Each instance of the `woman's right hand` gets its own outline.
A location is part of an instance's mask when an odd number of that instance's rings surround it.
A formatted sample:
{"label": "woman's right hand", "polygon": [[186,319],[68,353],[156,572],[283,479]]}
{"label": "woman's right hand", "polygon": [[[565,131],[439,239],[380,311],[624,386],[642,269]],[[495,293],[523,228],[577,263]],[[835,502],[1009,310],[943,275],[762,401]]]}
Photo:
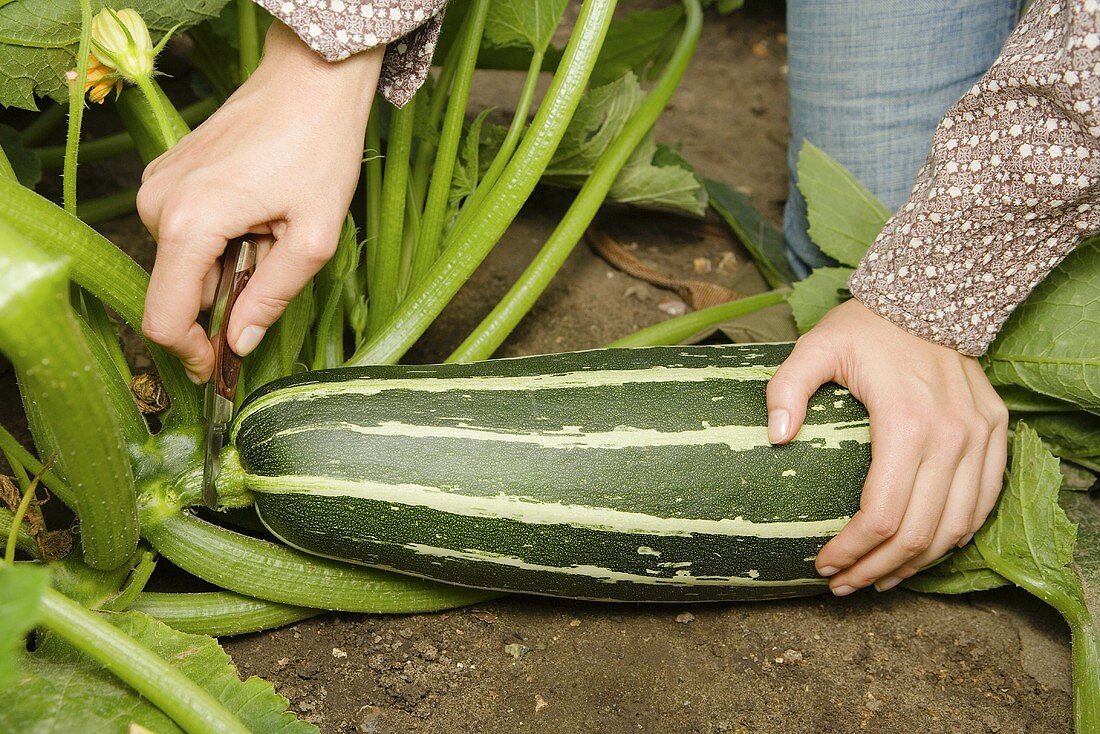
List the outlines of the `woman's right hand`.
{"label": "woman's right hand", "polygon": [[207,381],[213,369],[213,349],[197,318],[201,308],[210,306],[219,273],[218,262],[230,238],[253,233],[261,244],[258,269],[236,303],[228,328],[228,344],[242,357],[252,351],[288,304],[332,256],[356,185],[361,165],[364,132],[379,75],[384,47],[369,50],[341,62],[327,63],[282,24],[275,21],[267,36],[264,59],[250,78],[207,121],[146,167],[137,201],[140,217],[159,245],[146,300],[143,330],[148,338],[181,358],[192,381]]}

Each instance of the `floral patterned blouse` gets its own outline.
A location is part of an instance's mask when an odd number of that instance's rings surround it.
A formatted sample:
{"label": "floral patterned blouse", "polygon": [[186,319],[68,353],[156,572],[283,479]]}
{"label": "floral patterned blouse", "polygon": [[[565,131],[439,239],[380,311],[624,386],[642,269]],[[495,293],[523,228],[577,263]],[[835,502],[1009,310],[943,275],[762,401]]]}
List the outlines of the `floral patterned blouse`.
{"label": "floral patterned blouse", "polygon": [[[908,202],[890,219],[849,282],[852,293],[870,309],[915,334],[972,356],[984,353],[1015,306],[1076,246],[1082,236],[1100,228],[1100,0],[1036,0],[1006,43],[999,58],[977,84],[950,109],[937,128],[930,153]],[[447,0],[257,0],[327,59],[334,61],[379,44],[388,44],[379,90],[395,105],[407,103],[427,75]]]}

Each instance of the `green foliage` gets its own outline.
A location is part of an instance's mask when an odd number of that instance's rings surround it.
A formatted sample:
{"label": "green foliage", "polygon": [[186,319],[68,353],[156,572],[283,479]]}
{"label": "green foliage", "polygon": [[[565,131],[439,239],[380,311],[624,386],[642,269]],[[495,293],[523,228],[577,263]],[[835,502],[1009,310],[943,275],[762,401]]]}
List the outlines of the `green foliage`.
{"label": "green foliage", "polygon": [[[37,623],[39,600],[44,589],[49,585],[50,575],[47,569],[29,564],[9,565],[0,564],[0,691],[4,691],[16,683],[19,674],[16,666],[23,658],[22,653],[25,649],[25,637]],[[0,706],[0,721],[4,715]],[[4,731],[19,731],[7,727]]]}
{"label": "green foliage", "polygon": [[[25,658],[25,674],[5,699],[5,706],[0,708],[0,731],[33,731],[39,734],[68,734],[79,731],[124,731],[133,722],[159,734],[182,731],[171,719],[101,666],[67,645],[58,643]],[[276,693],[270,684],[256,677],[241,682],[228,656],[212,638],[178,632],[143,613],[132,612],[119,614],[106,613],[101,616],[123,633],[145,646],[216,698],[251,731],[275,734],[305,734],[318,731],[314,726],[297,720],[287,709],[287,700]]]}
{"label": "green foliage", "polygon": [[906,580],[903,585],[913,591],[925,593],[958,594],[988,590],[1011,584],[1010,581],[991,569],[975,545],[971,543],[951,555],[941,562]]}
{"label": "green foliage", "polygon": [[1013,313],[982,361],[994,385],[1013,384],[1020,385],[1040,394],[1071,402],[1091,412],[1100,413],[1100,342],[1097,338],[1097,325],[1100,321],[1100,239],[1090,239],[1080,245],[1057,266]]}
{"label": "green foliage", "polygon": [[731,189],[723,183],[710,179],[704,179],[711,207],[732,229],[753,258],[754,262],[770,286],[777,288],[789,285],[796,279],[787,259],[785,241],[782,232],[770,222],[754,207],[746,194]]}
{"label": "green foliage", "polygon": [[843,267],[824,267],[815,269],[808,277],[795,283],[788,301],[800,333],[804,333],[816,325],[827,312],[852,297],[846,285],[854,270]]}
{"label": "green foliage", "polygon": [[845,168],[807,140],[803,145],[798,158],[798,186],[806,200],[809,225],[809,234],[814,243],[827,255],[843,265],[855,267],[887,221],[891,212]]}
{"label": "green foliage", "polygon": [[[0,6],[0,105],[37,109],[34,96],[49,96],[59,101],[67,99],[65,72],[74,67],[75,49],[80,37],[81,17],[79,3],[60,3],[53,0],[21,0]],[[140,12],[155,38],[177,26],[183,30],[203,20],[216,16],[228,0],[127,0],[126,5]],[[102,0],[92,0],[93,14],[108,4]]]}
{"label": "green foliage", "polygon": [[1045,446],[1057,456],[1100,473],[1100,416],[1083,411],[1070,412],[1036,413],[1022,416],[1022,420],[1042,436]]}
{"label": "green foliage", "polygon": [[33,189],[41,178],[41,162],[37,154],[31,149],[25,146],[18,132],[11,126],[0,124],[0,148],[11,167],[20,184]]}
{"label": "green foliage", "polygon": [[486,20],[483,43],[499,48],[512,47],[523,47],[538,51],[544,51],[548,47],[566,6],[569,0],[494,0],[490,6],[489,13]]}
{"label": "green foliage", "polygon": [[610,28],[597,61],[597,65],[590,80],[592,87],[611,83],[631,72],[640,78],[649,80],[655,78],[663,67],[679,40],[684,18],[683,8],[677,3],[664,8],[631,12],[615,20]]}

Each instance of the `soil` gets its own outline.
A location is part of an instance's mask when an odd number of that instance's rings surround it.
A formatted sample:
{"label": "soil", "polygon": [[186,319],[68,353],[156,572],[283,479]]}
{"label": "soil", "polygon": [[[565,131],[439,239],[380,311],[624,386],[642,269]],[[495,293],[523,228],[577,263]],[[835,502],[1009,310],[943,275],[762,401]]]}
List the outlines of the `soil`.
{"label": "soil", "polygon": [[[222,641],[243,674],[263,676],[291,701],[292,708],[327,733],[493,734],[507,732],[604,733],[831,732],[998,732],[1059,733],[1072,731],[1069,634],[1057,614],[1023,592],[1011,590],[953,597],[925,596],[903,591],[771,603],[649,606],[607,605],[513,596],[474,608],[436,614],[388,617],[329,614],[275,631]],[[782,5],[752,2],[746,10],[723,19],[708,13],[698,54],[657,130],[659,140],[683,143],[682,151],[701,173],[742,189],[771,220],[778,222],[787,186],[785,155],[787,128]],[[666,317],[669,294],[616,273],[581,244],[529,317],[498,353],[512,355],[596,347]],[[409,357],[422,362],[443,358],[491,308],[540,246],[570,202],[568,192],[539,190],[492,255]],[[619,239],[639,242],[635,254],[652,266],[679,277],[708,278],[750,293],[763,285],[741,252],[724,241],[701,237],[688,220],[640,217]],[[516,74],[481,73],[475,85],[475,106],[507,108],[519,87]],[[152,244],[135,215],[105,224],[99,229],[149,265]],[[113,190],[135,180],[133,160],[116,171],[86,178],[84,190]],[[20,419],[11,373],[0,377],[0,417],[8,426]],[[709,275],[697,275],[695,261],[702,256],[715,267]]]}

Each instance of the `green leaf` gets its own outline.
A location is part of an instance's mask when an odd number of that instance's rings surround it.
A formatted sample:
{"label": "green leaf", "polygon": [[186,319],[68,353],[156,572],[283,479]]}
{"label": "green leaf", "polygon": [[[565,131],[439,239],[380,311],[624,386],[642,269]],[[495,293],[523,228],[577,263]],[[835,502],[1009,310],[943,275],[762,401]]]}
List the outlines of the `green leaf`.
{"label": "green leaf", "polygon": [[1073,558],[1077,529],[1057,503],[1062,480],[1057,459],[1045,449],[1038,434],[1025,424],[1018,424],[1012,446],[1012,463],[1007,482],[993,516],[975,536],[974,541],[983,557],[991,568],[1053,606],[1069,619],[1078,613],[1084,602],[1081,588],[1069,566]]}
{"label": "green leaf", "polygon": [[1044,395],[1073,403],[1091,412],[1100,413],[1100,341],[1097,337],[1097,326],[1100,322],[1100,239],[1093,238],[1082,243],[1055,268],[1013,313],[983,359],[987,374],[995,385],[1015,384]]}
{"label": "green leaf", "polygon": [[[30,564],[0,565],[0,691],[15,683],[18,675],[16,663],[24,657],[26,635],[37,624],[39,600],[43,591],[49,585],[50,575],[46,568]],[[7,731],[18,731],[15,729],[3,729]]]}
{"label": "green leaf", "polygon": [[798,157],[798,187],[807,203],[810,238],[825,254],[844,265],[855,267],[884,226],[891,213],[877,198],[840,164],[809,141],[805,141]]}
{"label": "green leaf", "polygon": [[[453,172],[450,190],[448,196],[448,208],[445,220],[446,224],[445,231],[447,231],[457,215],[462,202],[476,190],[481,172],[481,158],[480,154],[483,124],[485,119],[492,110],[491,108],[482,111],[468,126],[460,149],[458,162]],[[497,148],[501,143],[503,136],[496,141]],[[506,128],[496,126],[503,132]]]}
{"label": "green leaf", "polygon": [[538,51],[546,51],[569,0],[494,0],[490,6],[485,27],[483,41],[488,45],[499,48],[510,47],[525,47]]}
{"label": "green leaf", "polygon": [[729,225],[753,258],[757,267],[771,287],[776,288],[789,285],[796,279],[787,259],[785,240],[781,231],[770,222],[753,206],[747,195],[729,188],[726,184],[710,179],[703,179],[711,207]]}
{"label": "green leaf", "polygon": [[631,71],[642,79],[653,79],[662,67],[678,41],[684,15],[681,4],[675,4],[665,8],[632,12],[613,21],[602,46],[589,84],[594,87],[613,82]]}
{"label": "green leaf", "polygon": [[[26,673],[0,708],[0,731],[33,731],[37,734],[69,734],[76,731],[101,732],[126,732],[130,723],[136,723],[159,734],[181,731],[171,720],[109,672],[65,644],[55,644],[43,652],[27,656]],[[166,660],[215,697],[252,731],[276,734],[306,734],[318,731],[313,725],[299,721],[287,709],[287,700],[276,693],[270,684],[256,677],[241,682],[228,656],[213,638],[179,632],[141,612],[102,615],[115,626]]]}
{"label": "green leaf", "polygon": [[1083,492],[1062,492],[1059,497],[1059,503],[1070,520],[1078,525],[1078,539],[1074,549],[1071,568],[1081,586],[1085,601],[1093,621],[1100,620],[1100,499]]}
{"label": "green leaf", "polygon": [[1008,384],[996,386],[996,392],[1011,412],[1025,413],[1048,412],[1074,412],[1080,409],[1072,403],[1036,393],[1018,385]]}
{"label": "green leaf", "polygon": [[1069,413],[1063,412],[1026,414],[1020,418],[1039,434],[1045,446],[1057,456],[1065,460],[1073,462],[1096,471],[1100,471],[1100,416],[1082,411]]}
{"label": "green leaf", "polygon": [[971,543],[939,563],[906,580],[903,585],[911,590],[923,593],[958,594],[988,590],[1011,584],[1009,580],[989,568],[975,545]]}
{"label": "green leaf", "polygon": [[788,301],[793,313],[799,332],[805,333],[820,321],[827,312],[850,298],[847,283],[853,272],[851,268],[839,267],[824,267],[815,269],[807,278],[795,283]]}
{"label": "green leaf", "polygon": [[20,184],[33,189],[41,178],[41,163],[37,153],[24,145],[18,131],[8,125],[0,124],[0,145]]}
{"label": "green leaf", "polygon": [[674,148],[653,142],[651,132],[634,151],[617,176],[608,194],[609,198],[615,201],[634,205],[686,211],[700,216],[706,212],[707,194],[701,180],[690,166]]}
{"label": "green leaf", "polygon": [[[60,102],[68,96],[63,74],[74,66],[74,56],[80,33],[80,3],[51,0],[22,0],[0,6],[0,105],[36,109],[35,96],[50,96]],[[228,0],[127,0],[126,6],[137,10],[145,20],[155,40],[177,25],[183,30],[203,20],[216,16]],[[93,15],[108,4],[103,0],[92,0]]]}
{"label": "green leaf", "polygon": [[[637,78],[631,71],[612,83],[591,89],[584,95],[549,166],[545,169],[542,179],[546,183],[579,189],[591,174],[598,160],[638,109],[645,97]],[[705,210],[707,195],[702,183],[686,161],[672,148],[656,144],[648,134],[635,150],[616,178],[609,192],[611,200],[643,206],[677,209],[699,214]],[[483,148],[499,143],[503,136],[490,128],[488,140],[483,140]],[[487,150],[482,150],[483,159],[492,159]]]}

